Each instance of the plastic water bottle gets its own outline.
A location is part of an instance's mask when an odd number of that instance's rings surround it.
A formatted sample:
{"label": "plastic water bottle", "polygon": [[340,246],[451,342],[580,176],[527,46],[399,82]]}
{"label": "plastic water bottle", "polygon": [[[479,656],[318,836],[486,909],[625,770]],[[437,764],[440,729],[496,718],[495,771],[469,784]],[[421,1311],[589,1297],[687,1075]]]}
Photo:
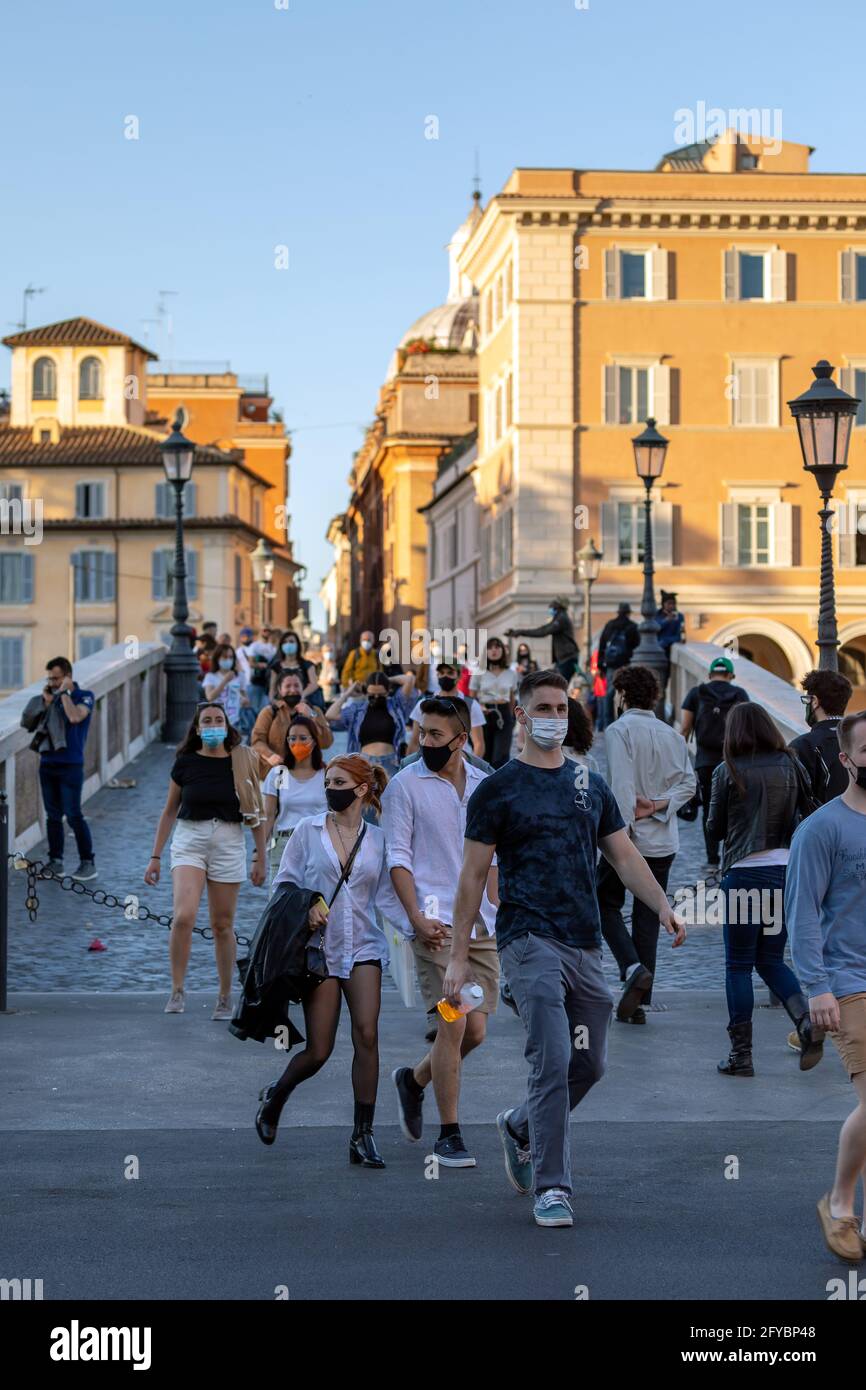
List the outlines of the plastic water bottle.
{"label": "plastic water bottle", "polygon": [[439,1013],[446,1022],[453,1022],[476,1008],[483,1002],[484,994],[482,987],[477,984],[471,983],[463,986],[459,995],[461,1002],[457,1009],[445,998],[441,999],[436,1006]]}

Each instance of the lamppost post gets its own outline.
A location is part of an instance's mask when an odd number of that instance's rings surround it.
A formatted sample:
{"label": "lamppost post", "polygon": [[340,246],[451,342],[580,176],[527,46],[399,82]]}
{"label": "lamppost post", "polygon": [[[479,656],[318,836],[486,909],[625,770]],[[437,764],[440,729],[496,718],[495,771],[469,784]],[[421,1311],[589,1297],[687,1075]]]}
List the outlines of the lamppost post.
{"label": "lamppost post", "polygon": [[591,589],[598,576],[604,553],[597,550],[591,537],[582,549],[578,551],[576,556],[577,576],[584,584],[585,671],[589,673],[591,663],[592,649]]}
{"label": "lamppost post", "polygon": [[819,652],[819,670],[838,671],[838,636],[833,565],[831,520],[833,516],[831,501],[837,476],[846,468],[852,430],[860,400],[841,390],[832,380],[833,367],[823,358],[812,369],[816,379],[807,390],[788,404],[797,426],[805,470],[815,477],[822,503],[818,513],[821,526],[821,558],[817,644]]}
{"label": "lamppost post", "polygon": [[183,414],[178,410],[171,433],[160,446],[165,473],[175,492],[175,558],[173,572],[173,608],[172,645],[164,660],[166,683],[166,709],[162,737],[165,742],[176,742],[181,739],[194,715],[198,696],[199,666],[192,647],[193,630],[188,623],[189,610],[187,597],[183,523],[183,490],[191,475],[195,456],[195,445],[182,434]]}
{"label": "lamppost post", "polygon": [[654,418],[648,418],[645,430],[632,441],[637,473],[645,487],[644,511],[645,521],[643,574],[644,578],[641,606],[642,621],[639,627],[640,641],[631,658],[632,664],[644,664],[656,673],[660,690],[664,689],[668,662],[658,638],[659,626],[655,616],[657,609],[654,593],[654,563],[652,521],[652,486],[661,475],[669,442],[658,432]]}

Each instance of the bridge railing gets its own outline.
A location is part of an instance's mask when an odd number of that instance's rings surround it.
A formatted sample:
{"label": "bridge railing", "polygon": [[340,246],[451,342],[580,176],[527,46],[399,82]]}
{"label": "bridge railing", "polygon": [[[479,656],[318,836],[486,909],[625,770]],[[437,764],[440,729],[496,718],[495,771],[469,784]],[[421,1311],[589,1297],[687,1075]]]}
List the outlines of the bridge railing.
{"label": "bridge railing", "polygon": [[[772,674],[748,659],[734,656],[734,682],[746,690],[751,700],[763,705],[787,743],[795,737],[807,731],[804,715],[804,708],[799,697],[800,692],[787,682]],[[672,707],[675,727],[679,727],[683,698],[693,686],[709,679],[709,665],[718,656],[733,656],[729,650],[712,643],[689,642],[672,647],[672,666],[667,697]]]}
{"label": "bridge railing", "polygon": [[[83,801],[90,797],[148,744],[159,737],[164,711],[164,686],[162,666],[167,649],[160,643],[139,643],[131,656],[128,644],[121,643],[74,663],[74,677],[79,687],[93,691],[95,704],[85,748],[85,775]],[[34,734],[20,727],[21,714],[28,701],[43,690],[45,682],[41,680],[0,700],[0,791],[4,791],[8,802],[9,849],[25,853],[44,837],[44,815],[38,777],[39,756],[28,748]]]}

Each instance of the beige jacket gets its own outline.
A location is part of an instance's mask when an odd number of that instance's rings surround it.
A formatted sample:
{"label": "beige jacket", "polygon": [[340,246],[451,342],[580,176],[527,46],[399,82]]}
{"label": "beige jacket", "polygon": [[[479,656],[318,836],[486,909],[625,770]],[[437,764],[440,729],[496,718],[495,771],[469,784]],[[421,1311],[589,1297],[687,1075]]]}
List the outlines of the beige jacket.
{"label": "beige jacket", "polygon": [[239,744],[231,750],[232,769],[236,794],[239,802],[243,823],[253,828],[264,822],[266,817],[259,775],[259,757],[249,746]]}

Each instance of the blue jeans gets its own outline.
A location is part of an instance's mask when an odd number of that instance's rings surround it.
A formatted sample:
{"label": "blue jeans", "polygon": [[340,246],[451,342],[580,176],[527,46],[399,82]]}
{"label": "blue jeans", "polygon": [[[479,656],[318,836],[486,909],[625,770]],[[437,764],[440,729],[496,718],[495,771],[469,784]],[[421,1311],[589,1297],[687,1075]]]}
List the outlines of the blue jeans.
{"label": "blue jeans", "polygon": [[251,682],[248,686],[246,691],[250,704],[254,718],[260,713],[262,709],[268,702],[268,692],[266,687],[256,685]]}
{"label": "blue jeans", "polygon": [[84,777],[83,764],[61,763],[47,763],[43,759],[40,763],[39,775],[43,801],[46,815],[47,835],[50,858],[62,861],[64,853],[63,816],[75,835],[80,860],[93,860],[93,846],[89,828],[81,810],[81,795]]}
{"label": "blue jeans", "polygon": [[726,994],[731,1024],[751,1021],[754,1005],[752,972],[756,971],[771,991],[783,1002],[801,990],[798,980],[783,958],[787,938],[783,903],[786,866],[776,865],[754,868],[735,868],[726,872],[721,882],[725,913],[724,938],[726,957]]}

